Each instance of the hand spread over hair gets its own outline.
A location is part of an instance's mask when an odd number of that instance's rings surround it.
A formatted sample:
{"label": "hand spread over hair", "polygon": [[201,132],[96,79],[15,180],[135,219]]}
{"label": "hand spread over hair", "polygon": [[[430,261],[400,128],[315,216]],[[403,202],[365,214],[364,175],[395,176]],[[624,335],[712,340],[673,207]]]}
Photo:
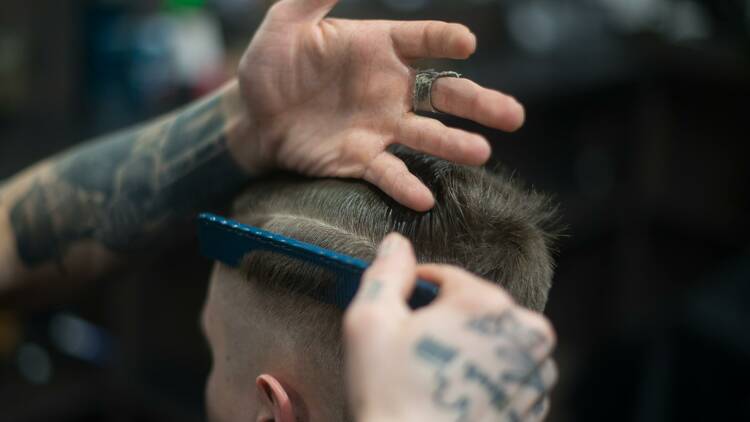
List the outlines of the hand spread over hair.
{"label": "hand spread over hair", "polygon": [[[423,152],[464,164],[479,165],[487,161],[491,152],[488,142],[481,136],[445,126],[437,120],[412,113],[412,94],[415,76],[411,63],[420,59],[467,59],[476,49],[476,38],[465,26],[440,22],[357,21],[324,18],[338,0],[282,0],[272,7],[244,55],[239,68],[240,89],[259,138],[255,143],[244,145],[239,155],[249,168],[278,167],[312,176],[364,178],[404,205],[424,212],[435,204],[431,193],[398,159],[385,150],[390,144],[399,143]],[[476,121],[487,126],[510,131],[521,127],[524,117],[523,108],[513,98],[492,90],[485,89],[466,79],[444,78],[435,82],[432,91],[432,104],[440,111]]]}
{"label": "hand spread over hair", "polygon": [[[377,259],[363,277],[359,292],[345,316],[344,326],[349,394],[354,415],[359,422],[406,421],[543,421],[548,409],[548,394],[557,377],[555,365],[550,357],[554,344],[554,332],[545,318],[515,304],[503,290],[460,269],[441,265],[417,265],[411,245],[399,235],[390,235],[381,245]],[[433,304],[412,313],[405,303],[418,277],[439,283],[442,292]]]}

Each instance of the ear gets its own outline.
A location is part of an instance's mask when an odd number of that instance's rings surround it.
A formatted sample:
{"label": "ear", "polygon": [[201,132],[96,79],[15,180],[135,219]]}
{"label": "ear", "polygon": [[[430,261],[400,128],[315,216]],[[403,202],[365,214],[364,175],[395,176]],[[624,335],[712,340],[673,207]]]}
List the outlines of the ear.
{"label": "ear", "polygon": [[290,396],[280,382],[272,376],[267,374],[262,374],[256,380],[256,384],[260,407],[258,415],[258,422],[296,422],[296,417]]}

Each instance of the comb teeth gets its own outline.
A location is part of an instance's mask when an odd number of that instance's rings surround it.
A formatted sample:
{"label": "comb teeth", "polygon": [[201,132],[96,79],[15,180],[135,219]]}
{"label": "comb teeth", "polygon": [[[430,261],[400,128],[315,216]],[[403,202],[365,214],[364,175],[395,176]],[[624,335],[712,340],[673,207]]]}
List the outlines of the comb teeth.
{"label": "comb teeth", "polygon": [[[209,213],[203,213],[198,218],[198,231],[201,252],[205,257],[219,261],[231,267],[239,267],[244,257],[252,251],[263,251],[277,253],[321,267],[335,274],[335,284],[321,295],[314,295],[315,299],[338,307],[344,311],[353,299],[358,289],[362,275],[369,265],[366,261],[275,233],[247,225]],[[436,286],[419,279],[409,303],[413,309],[426,306],[436,297],[438,290]]]}

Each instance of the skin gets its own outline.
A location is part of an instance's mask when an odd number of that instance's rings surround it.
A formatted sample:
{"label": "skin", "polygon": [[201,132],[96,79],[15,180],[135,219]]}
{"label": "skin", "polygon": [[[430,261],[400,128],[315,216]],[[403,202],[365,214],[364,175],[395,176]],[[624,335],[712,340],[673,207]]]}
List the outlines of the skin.
{"label": "skin", "polygon": [[[261,375],[261,368],[268,363],[265,347],[250,347],[255,340],[263,338],[265,325],[251,324],[252,315],[247,315],[252,309],[248,292],[241,289],[242,278],[238,273],[217,265],[211,277],[208,294],[201,316],[201,327],[210,349],[213,363],[206,387],[206,398],[207,414],[209,422],[228,422],[242,420],[243,415],[249,416],[248,420],[257,421],[260,416],[261,395],[256,393],[254,380]],[[248,312],[240,312],[244,308]],[[236,341],[229,339],[242,339]]]}
{"label": "skin", "polygon": [[[476,38],[465,26],[440,22],[356,21],[324,18],[337,0],[281,0],[271,8],[241,60],[237,78],[217,93],[161,119],[112,135],[105,136],[37,164],[5,182],[0,191],[0,298],[7,299],[9,294],[41,285],[67,290],[71,285],[100,277],[124,263],[131,267],[144,256],[153,256],[172,239],[176,228],[198,211],[221,206],[246,183],[269,170],[286,169],[317,177],[364,178],[407,207],[424,212],[435,204],[431,193],[399,160],[385,150],[390,144],[398,143],[463,164],[481,165],[490,157],[490,146],[482,136],[447,127],[435,119],[414,114],[411,110],[411,93],[415,72],[411,65],[418,59],[466,59],[476,50]],[[439,79],[433,87],[433,104],[439,109],[501,130],[515,130],[524,122],[524,109],[511,97],[479,86],[466,79]]]}

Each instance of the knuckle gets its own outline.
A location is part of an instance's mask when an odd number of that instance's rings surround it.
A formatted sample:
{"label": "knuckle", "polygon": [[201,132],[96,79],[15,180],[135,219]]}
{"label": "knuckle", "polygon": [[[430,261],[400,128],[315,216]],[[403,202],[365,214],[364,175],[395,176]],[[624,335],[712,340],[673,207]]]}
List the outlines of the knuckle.
{"label": "knuckle", "polygon": [[402,44],[399,35],[399,33],[403,32],[405,28],[403,22],[399,22],[389,28],[388,34],[390,39],[394,46],[400,49]]}
{"label": "knuckle", "polygon": [[553,348],[556,344],[557,340],[557,336],[553,326],[549,320],[541,315],[536,314],[532,316],[533,325],[534,329],[538,330],[539,334],[541,334],[545,342],[548,347]]}
{"label": "knuckle", "polygon": [[366,132],[358,131],[351,131],[348,135],[342,145],[340,157],[340,162],[345,165],[355,165],[364,167],[384,151],[387,146],[387,142],[384,138],[375,136]]}
{"label": "knuckle", "polygon": [[451,152],[447,148],[449,145],[448,140],[445,134],[446,130],[442,128],[439,123],[438,123],[428,129],[429,137],[429,141],[436,155],[445,157],[447,153]]}
{"label": "knuckle", "polygon": [[414,137],[413,141],[414,141],[416,149],[423,151],[428,144],[429,138],[429,133],[427,129],[423,125],[419,125],[414,128]]}
{"label": "knuckle", "polygon": [[548,362],[548,375],[546,378],[548,388],[552,388],[556,385],[559,378],[559,368],[556,362],[550,359]]}

